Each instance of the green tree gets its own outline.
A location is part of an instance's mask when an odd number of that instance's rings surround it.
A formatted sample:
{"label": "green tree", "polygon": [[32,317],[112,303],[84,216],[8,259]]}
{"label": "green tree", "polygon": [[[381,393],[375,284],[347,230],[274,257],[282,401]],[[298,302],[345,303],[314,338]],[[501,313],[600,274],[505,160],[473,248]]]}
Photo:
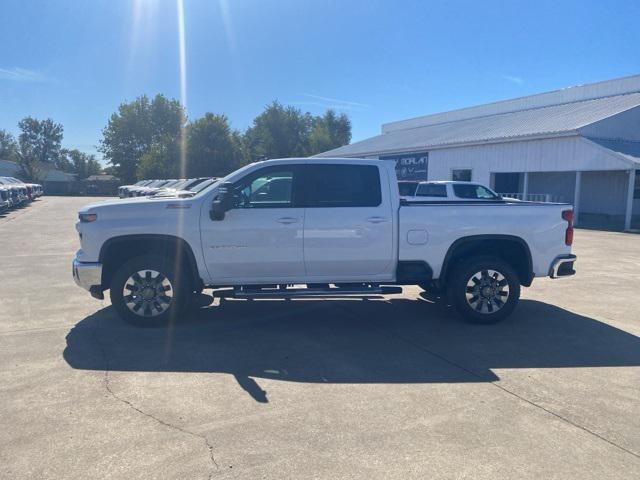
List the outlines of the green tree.
{"label": "green tree", "polygon": [[351,122],[345,113],[338,115],[333,109],[328,109],[323,116],[314,117],[312,129],[310,133],[309,144],[309,155],[313,155],[345,145],[349,143],[351,139]]}
{"label": "green tree", "polygon": [[63,136],[63,126],[49,118],[45,120],[39,120],[29,116],[22,119],[18,124],[21,132],[18,138],[19,140],[21,155],[27,154],[29,157],[42,164],[54,165],[59,157],[61,149],[61,143]]}
{"label": "green tree", "polygon": [[137,168],[137,177],[143,179],[161,179],[174,178],[178,177],[179,172],[180,150],[178,141],[172,137],[168,136],[163,139],[156,141],[147,152],[142,155]]}
{"label": "green tree", "polygon": [[162,150],[168,147],[167,138],[173,140],[179,138],[181,129],[185,127],[186,119],[184,109],[177,100],[168,98],[159,94],[150,100],[145,94],[130,102],[121,104],[116,112],[111,115],[107,125],[103,130],[103,137],[100,143],[99,149],[103,154],[108,163],[116,168],[117,174],[123,181],[131,182],[135,180],[137,174],[141,171],[147,171],[147,165],[140,171],[139,164],[143,156],[154,149],[153,156],[157,156]]}
{"label": "green tree", "polygon": [[245,133],[245,141],[250,154],[254,158],[258,157],[277,158],[284,157],[307,156],[309,151],[309,134],[311,130],[313,119],[311,115],[291,106],[286,107],[275,101],[266,107],[264,111],[254,119],[252,126]]}
{"label": "green tree", "polygon": [[3,129],[0,129],[0,160],[4,160],[15,161],[18,153],[18,145],[14,136],[9,132]]}
{"label": "green tree", "polygon": [[88,154],[75,149],[62,149],[59,161],[58,162],[58,168],[68,173],[72,173],[77,175],[80,180],[88,177],[88,176],[100,173],[101,169],[101,165],[96,159],[94,155]]}
{"label": "green tree", "polygon": [[219,177],[224,176],[246,163],[246,156],[244,152],[240,134],[231,129],[226,116],[206,112],[204,116],[190,123],[187,132],[187,158],[186,173],[188,177],[214,176]]}
{"label": "green tree", "polygon": [[19,142],[19,146],[16,155],[16,162],[18,167],[17,176],[24,181],[31,183],[37,183],[42,180],[44,171],[42,163],[38,158],[31,144],[21,139]]}

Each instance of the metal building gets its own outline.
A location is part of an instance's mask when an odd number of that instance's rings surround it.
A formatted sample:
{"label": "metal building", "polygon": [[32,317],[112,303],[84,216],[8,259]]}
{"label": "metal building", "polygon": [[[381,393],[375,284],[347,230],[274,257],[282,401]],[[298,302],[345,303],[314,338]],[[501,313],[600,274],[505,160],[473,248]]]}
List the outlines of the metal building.
{"label": "metal building", "polygon": [[612,229],[640,228],[640,75],[636,75],[534,95],[384,124],[380,135],[323,153],[318,156],[382,158],[394,161],[399,179],[470,180],[485,183],[499,192],[530,200],[573,202],[579,225]]}

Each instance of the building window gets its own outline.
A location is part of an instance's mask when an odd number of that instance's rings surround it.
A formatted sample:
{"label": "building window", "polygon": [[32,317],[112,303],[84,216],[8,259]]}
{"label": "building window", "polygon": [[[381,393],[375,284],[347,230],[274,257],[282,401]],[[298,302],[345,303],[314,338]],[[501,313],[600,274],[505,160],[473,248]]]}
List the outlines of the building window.
{"label": "building window", "polygon": [[633,198],[636,199],[640,199],[640,170],[636,170],[634,188],[634,194]]}
{"label": "building window", "polygon": [[453,169],[451,175],[452,180],[455,181],[467,181],[467,182],[471,181],[472,177],[472,170],[470,169]]}

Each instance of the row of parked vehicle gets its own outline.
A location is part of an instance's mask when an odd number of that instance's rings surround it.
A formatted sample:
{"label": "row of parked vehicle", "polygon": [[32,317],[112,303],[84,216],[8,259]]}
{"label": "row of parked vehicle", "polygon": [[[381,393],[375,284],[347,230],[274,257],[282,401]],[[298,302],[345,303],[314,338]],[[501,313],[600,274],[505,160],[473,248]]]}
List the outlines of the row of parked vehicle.
{"label": "row of parked vehicle", "polygon": [[0,213],[26,204],[43,195],[44,191],[41,184],[26,183],[13,177],[0,176]]}
{"label": "row of parked vehicle", "polygon": [[215,182],[218,178],[210,177],[198,177],[200,178],[180,179],[166,179],[142,180],[132,185],[127,185],[119,187],[118,192],[119,197],[123,198],[147,196],[160,196],[165,197],[169,196],[186,197],[194,195],[208,186]]}

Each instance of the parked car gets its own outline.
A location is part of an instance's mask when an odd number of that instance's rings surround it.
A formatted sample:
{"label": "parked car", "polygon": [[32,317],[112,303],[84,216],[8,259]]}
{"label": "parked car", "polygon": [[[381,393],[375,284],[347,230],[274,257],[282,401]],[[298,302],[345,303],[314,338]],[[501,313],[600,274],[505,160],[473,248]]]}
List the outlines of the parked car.
{"label": "parked car", "polygon": [[163,187],[167,187],[179,181],[175,179],[165,179],[163,180],[157,180],[153,181],[147,185],[129,189],[129,197],[148,196],[152,195],[157,192]]}
{"label": "parked car", "polygon": [[30,183],[26,183],[14,177],[0,177],[0,182],[4,182],[7,186],[8,184],[17,185],[23,189],[22,195],[26,196],[26,200],[31,201],[35,200],[40,194],[37,192],[42,192],[42,186],[39,184]]}
{"label": "parked car", "polygon": [[144,186],[156,180],[142,180],[132,185],[128,185],[120,186],[118,189],[118,194],[120,198],[130,197],[129,196],[129,190],[133,188],[140,187]]}
{"label": "parked car", "polygon": [[191,197],[195,195],[220,179],[216,178],[208,178],[203,181],[199,183],[194,186],[190,186],[188,190],[176,188],[177,189],[172,189],[162,190],[151,197],[155,199],[160,198],[166,198],[170,197],[185,198]]}
{"label": "parked car", "polygon": [[[136,200],[115,200],[89,205],[81,209],[76,227],[81,236],[81,247],[72,263],[75,282],[100,299],[108,288],[114,308],[123,319],[139,325],[159,325],[168,323],[187,307],[193,294],[214,287],[214,295],[238,298],[365,295],[401,292],[401,285],[424,285],[427,289],[445,291],[457,310],[469,320],[487,324],[506,318],[517,305],[521,287],[531,285],[535,276],[556,278],[574,275],[572,207],[565,204],[512,203],[498,198],[482,202],[446,203],[407,202],[399,200],[395,170],[384,161],[363,159],[283,159],[249,164],[188,198],[167,197],[147,202]],[[262,186],[274,179],[289,179],[289,188],[282,188],[265,200],[260,194]],[[290,287],[306,283],[306,288]]]}
{"label": "parked car", "polygon": [[489,201],[501,199],[501,196],[487,187],[479,183],[458,181],[423,181],[419,183],[413,196],[405,198],[409,201],[422,201],[429,200],[438,202],[445,201]]}
{"label": "parked car", "polygon": [[172,192],[190,190],[190,189],[207,180],[211,177],[200,177],[198,178],[193,178],[185,179],[181,180],[174,184],[168,187],[162,187],[158,193],[167,192]]}
{"label": "parked car", "polygon": [[414,196],[420,181],[398,181],[398,186],[399,194],[401,198],[413,197]]}
{"label": "parked car", "polygon": [[11,208],[12,204],[11,199],[10,189],[4,186],[0,186],[0,213],[4,212]]}
{"label": "parked car", "polygon": [[26,185],[20,181],[11,177],[0,177],[0,184],[10,189],[11,196],[12,208],[14,208],[22,205],[29,201],[28,193]]}

